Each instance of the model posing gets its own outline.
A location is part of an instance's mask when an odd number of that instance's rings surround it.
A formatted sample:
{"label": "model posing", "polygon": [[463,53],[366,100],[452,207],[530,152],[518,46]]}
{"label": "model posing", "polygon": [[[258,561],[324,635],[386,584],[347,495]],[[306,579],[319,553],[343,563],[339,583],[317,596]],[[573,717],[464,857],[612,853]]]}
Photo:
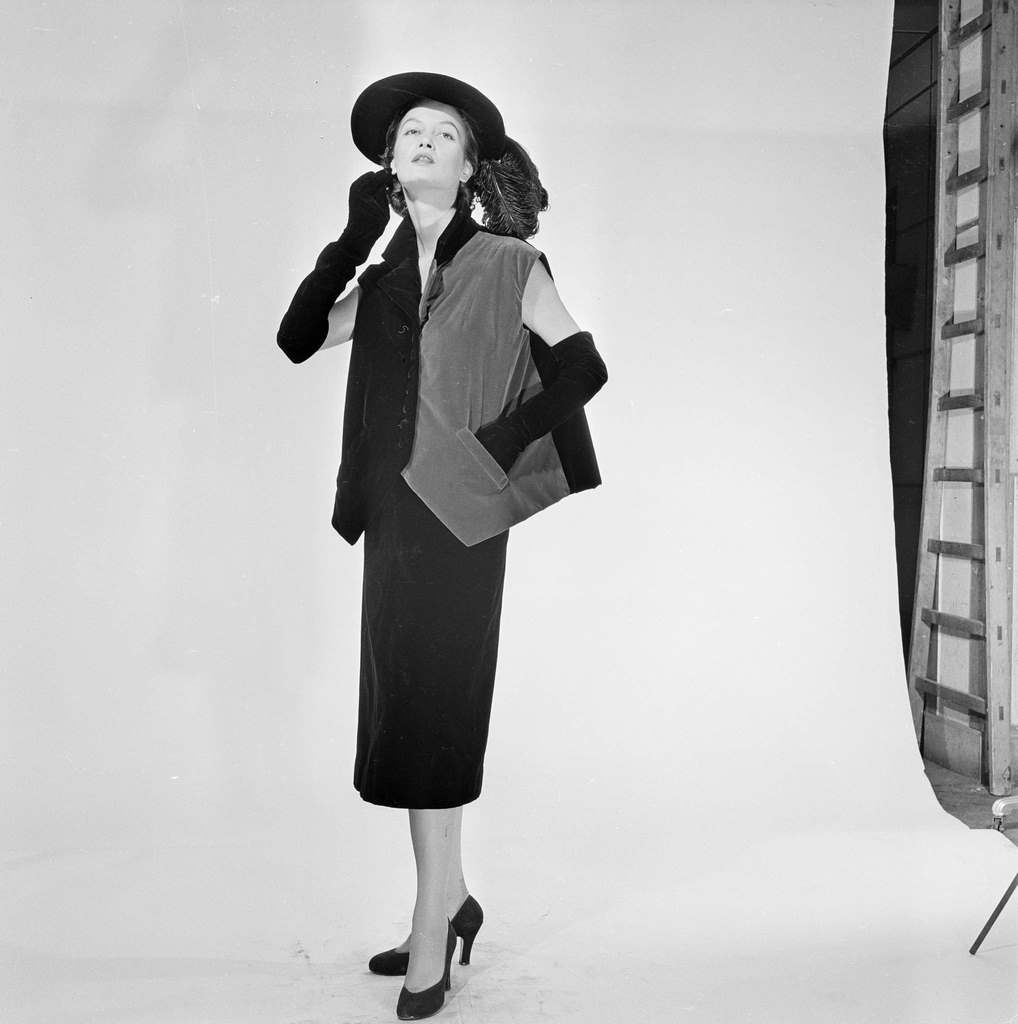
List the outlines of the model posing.
{"label": "model posing", "polygon": [[[333,527],[351,544],[364,534],[359,700],[354,784],[364,801],[408,810],[418,883],[410,934],[404,942],[371,958],[374,973],[406,976],[395,1008],[400,1019],[421,1019],[443,1006],[457,936],[463,940],[460,964],[467,964],[483,913],[465,884],[460,845],[462,806],[480,796],[497,655],[508,528],[570,494],[601,483],[583,406],[606,382],[606,370],[589,333],[580,331],[560,299],[542,254],[527,242],[548,202],[534,166],[523,148],[507,137],[498,108],[478,90],[449,76],[416,72],[388,77],[364,89],[351,111],[352,134],[359,151],[383,169],[362,175],[350,187],[348,224],[299,287],[279,328],[278,344],[293,362],[302,362],[321,348],[352,341]],[[403,217],[380,262],[364,270],[354,288],[339,298],[387,226],[391,209]],[[470,215],[479,203],[483,227]]]}

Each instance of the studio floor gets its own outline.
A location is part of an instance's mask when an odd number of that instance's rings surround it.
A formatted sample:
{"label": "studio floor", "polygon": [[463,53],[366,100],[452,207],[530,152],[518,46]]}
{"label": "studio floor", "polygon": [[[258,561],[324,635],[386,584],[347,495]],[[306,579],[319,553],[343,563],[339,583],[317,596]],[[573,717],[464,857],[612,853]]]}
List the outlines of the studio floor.
{"label": "studio floor", "polygon": [[[595,816],[582,816],[565,826],[549,803],[486,808],[477,811],[464,838],[474,870],[471,887],[487,913],[469,968],[453,964],[452,990],[437,1019],[502,1024],[521,1021],[592,1022],[654,1021],[885,1024],[1010,1024],[1018,1020],[1018,901],[1005,911],[976,957],[967,950],[1018,866],[1014,848],[999,832],[970,829],[935,808],[924,828],[840,830],[836,814],[806,830],[684,832],[682,817],[654,816],[650,832],[615,826],[601,833]],[[347,820],[363,823],[351,832],[311,826],[312,814],[268,831],[7,859],[0,910],[0,1019],[11,1024],[357,1024],[392,1020],[401,980],[374,976],[365,969],[368,956],[405,935],[413,888],[402,813],[350,806]]]}

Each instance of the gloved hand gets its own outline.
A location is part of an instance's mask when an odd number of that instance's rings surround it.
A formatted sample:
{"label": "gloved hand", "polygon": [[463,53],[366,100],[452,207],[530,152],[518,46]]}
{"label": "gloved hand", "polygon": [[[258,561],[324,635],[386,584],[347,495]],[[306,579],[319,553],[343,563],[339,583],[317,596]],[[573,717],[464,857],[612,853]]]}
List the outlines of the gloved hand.
{"label": "gloved hand", "polygon": [[394,180],[391,171],[384,169],[367,172],[356,179],[350,187],[348,199],[348,223],[336,244],[350,254],[359,265],[366,259],[375,243],[382,235],[389,221],[390,209],[388,198],[388,189]]}
{"label": "gloved hand", "polygon": [[317,259],[314,270],[301,282],[281,322],[276,343],[294,363],[303,362],[320,348],[328,333],[328,313],[386,228],[390,213],[387,190],[392,181],[391,171],[382,169],[363,174],[352,183],[349,192],[349,213],[347,226],[337,240],[326,245]]}
{"label": "gloved hand", "polygon": [[516,432],[507,424],[505,419],[499,419],[480,427],[475,433],[477,438],[502,469],[507,473],[522,451],[525,446]]}
{"label": "gloved hand", "polygon": [[478,429],[475,435],[504,471],[508,471],[525,448],[536,439],[553,430],[585,405],[607,381],[606,368],[588,332],[578,332],[550,347],[559,367],[557,376],[543,390],[506,415]]}

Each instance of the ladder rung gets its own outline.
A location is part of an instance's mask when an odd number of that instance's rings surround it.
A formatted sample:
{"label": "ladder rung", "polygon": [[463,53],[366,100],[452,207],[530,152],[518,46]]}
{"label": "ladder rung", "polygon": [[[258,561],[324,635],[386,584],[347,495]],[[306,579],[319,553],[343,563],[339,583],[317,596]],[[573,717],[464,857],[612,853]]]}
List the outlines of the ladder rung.
{"label": "ladder rung", "polygon": [[981,217],[977,216],[965,222],[958,224],[956,228],[956,234],[960,236],[960,235],[981,224]]}
{"label": "ladder rung", "polygon": [[936,467],[933,473],[933,480],[941,482],[966,482],[979,485],[984,483],[983,468],[951,467]]}
{"label": "ladder rung", "polygon": [[915,677],[915,687],[918,692],[930,695],[949,703],[962,707],[970,712],[984,716],[986,715],[986,700],[980,697],[942,685],[936,681],[925,677]]}
{"label": "ladder rung", "polygon": [[957,121],[971,112],[989,105],[990,93],[989,89],[984,89],[962,101],[957,102],[949,106],[946,115],[946,120],[950,122]]}
{"label": "ladder rung", "polygon": [[965,409],[979,410],[984,408],[983,396],[979,393],[953,395],[949,394],[942,395],[938,400],[938,411]]}
{"label": "ladder rung", "polygon": [[988,166],[984,164],[961,174],[953,173],[949,176],[945,184],[948,193],[955,193],[987,180],[988,176]]}
{"label": "ladder rung", "polygon": [[951,31],[948,36],[947,47],[958,47],[987,29],[992,23],[992,11],[984,11],[983,13]]}
{"label": "ladder rung", "polygon": [[954,242],[944,256],[944,265],[951,266],[970,260],[981,258],[985,255],[985,238],[976,242],[959,248]]}
{"label": "ladder rung", "polygon": [[983,334],[984,326],[982,317],[974,319],[956,323],[950,322],[945,324],[942,329],[941,334],[942,339],[948,339],[973,334]]}
{"label": "ladder rung", "polygon": [[976,561],[984,561],[984,545],[936,539],[932,539],[928,541],[928,551],[935,554],[966,558]]}
{"label": "ladder rung", "polygon": [[985,627],[984,622],[970,618],[951,614],[928,608],[923,608],[921,612],[923,621],[930,625],[956,632],[967,633],[974,637],[985,638]]}

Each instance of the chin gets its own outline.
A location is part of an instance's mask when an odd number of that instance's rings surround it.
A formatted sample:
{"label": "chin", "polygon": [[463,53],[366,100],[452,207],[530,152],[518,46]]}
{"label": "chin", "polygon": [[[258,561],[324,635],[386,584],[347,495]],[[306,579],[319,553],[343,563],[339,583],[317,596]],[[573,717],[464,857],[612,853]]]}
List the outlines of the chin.
{"label": "chin", "polygon": [[439,194],[448,193],[451,197],[453,204],[458,191],[458,179],[451,183],[441,180],[433,175],[423,174],[421,175],[412,175],[408,178],[399,177],[404,190],[410,198],[424,198],[433,199]]}

